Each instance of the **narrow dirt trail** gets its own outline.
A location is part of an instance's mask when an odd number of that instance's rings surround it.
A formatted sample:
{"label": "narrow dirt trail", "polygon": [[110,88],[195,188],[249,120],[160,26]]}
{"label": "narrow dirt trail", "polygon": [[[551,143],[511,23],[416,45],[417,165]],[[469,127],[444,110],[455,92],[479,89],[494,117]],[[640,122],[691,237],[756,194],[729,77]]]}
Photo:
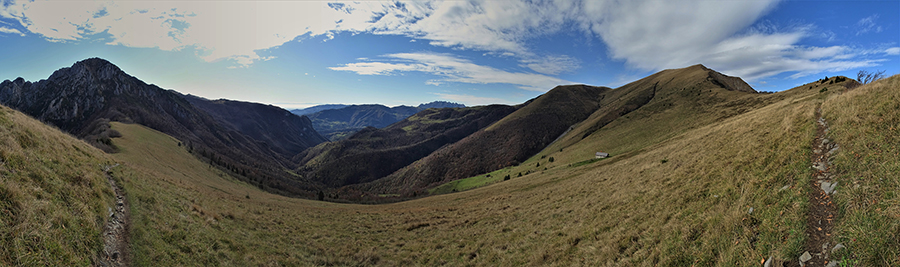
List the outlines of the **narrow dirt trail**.
{"label": "narrow dirt trail", "polygon": [[800,266],[838,266],[838,262],[829,258],[836,244],[832,242],[833,223],[836,218],[836,208],[831,196],[836,192],[837,183],[833,181],[831,158],[840,146],[827,138],[828,126],[822,115],[820,106],[816,111],[817,123],[817,133],[812,145],[812,166],[814,173],[810,183],[812,188],[809,192],[809,210],[806,233],[808,237],[804,246],[804,252],[799,259]]}
{"label": "narrow dirt trail", "polygon": [[116,207],[108,209],[109,219],[104,227],[103,234],[104,246],[100,256],[100,260],[97,266],[127,266],[128,258],[127,252],[128,242],[127,238],[128,226],[128,204],[125,198],[124,190],[116,184],[115,180],[112,178],[110,170],[119,164],[109,166],[105,166],[104,171],[107,179],[115,193],[116,199]]}

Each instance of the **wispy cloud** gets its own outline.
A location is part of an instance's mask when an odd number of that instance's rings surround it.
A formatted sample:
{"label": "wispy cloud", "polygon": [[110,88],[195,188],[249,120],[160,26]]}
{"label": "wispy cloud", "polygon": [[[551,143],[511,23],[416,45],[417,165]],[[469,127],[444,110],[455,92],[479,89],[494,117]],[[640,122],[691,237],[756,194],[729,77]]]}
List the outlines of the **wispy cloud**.
{"label": "wispy cloud", "polygon": [[441,99],[448,100],[454,102],[462,103],[468,106],[485,105],[499,103],[504,103],[508,102],[507,100],[498,98],[482,97],[475,96],[471,95],[461,94],[455,94],[433,93]]}
{"label": "wispy cloud", "polygon": [[15,34],[21,36],[25,36],[25,34],[20,31],[16,29],[5,27],[0,27],[0,33],[13,34]]}
{"label": "wispy cloud", "polygon": [[874,33],[879,33],[882,31],[882,27],[876,24],[876,22],[879,17],[876,13],[872,15],[861,19],[857,23],[857,30],[856,34],[857,36],[871,32]]}
{"label": "wispy cloud", "polygon": [[548,56],[536,58],[525,59],[521,60],[523,66],[531,69],[537,72],[550,75],[556,75],[561,73],[574,71],[580,68],[580,60],[564,55],[558,55],[556,56]]}
{"label": "wispy cloud", "polygon": [[895,55],[900,55],[900,47],[892,47],[887,49],[883,52],[887,55],[892,55],[897,56]]}
{"label": "wispy cloud", "polygon": [[382,56],[383,60],[352,63],[337,67],[330,67],[330,69],[340,71],[351,71],[363,75],[390,75],[402,72],[422,72],[442,77],[437,79],[429,81],[428,84],[437,85],[448,82],[479,84],[511,84],[526,90],[543,92],[561,84],[569,84],[573,82],[541,74],[518,72],[510,72],[487,66],[475,64],[468,60],[459,58],[448,54],[422,53],[397,53]]}
{"label": "wispy cloud", "polygon": [[752,81],[784,73],[793,73],[789,78],[798,78],[827,71],[841,71],[850,69],[877,65],[882,59],[865,57],[856,49],[845,46],[817,47],[795,45],[806,36],[806,32],[800,32],[781,33],[765,35],[757,34],[730,38],[710,48],[710,53],[700,57],[701,61],[713,68],[732,75],[737,75],[748,81]]}

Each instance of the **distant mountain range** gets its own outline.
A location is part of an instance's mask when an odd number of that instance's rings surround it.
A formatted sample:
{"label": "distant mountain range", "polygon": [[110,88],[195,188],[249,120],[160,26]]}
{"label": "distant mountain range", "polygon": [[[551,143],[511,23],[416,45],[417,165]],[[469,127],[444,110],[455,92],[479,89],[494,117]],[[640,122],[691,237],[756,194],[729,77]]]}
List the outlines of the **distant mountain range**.
{"label": "distant mountain range", "polygon": [[428,155],[444,146],[454,143],[516,111],[516,107],[501,105],[491,105],[478,107],[456,108],[428,109],[382,129],[368,127],[343,140],[324,143],[303,152],[295,158],[301,167],[297,172],[307,178],[333,187],[337,187],[373,181],[386,176]]}
{"label": "distant mountain range", "polygon": [[418,112],[431,108],[462,108],[466,105],[443,101],[436,101],[428,103],[422,104],[415,107],[409,106],[398,106],[393,108],[378,104],[358,105],[350,105],[332,104],[315,106],[304,109],[295,109],[290,112],[299,115],[306,115],[311,119],[314,128],[322,135],[333,141],[339,140],[345,138],[366,127],[383,128],[387,126],[400,121]]}

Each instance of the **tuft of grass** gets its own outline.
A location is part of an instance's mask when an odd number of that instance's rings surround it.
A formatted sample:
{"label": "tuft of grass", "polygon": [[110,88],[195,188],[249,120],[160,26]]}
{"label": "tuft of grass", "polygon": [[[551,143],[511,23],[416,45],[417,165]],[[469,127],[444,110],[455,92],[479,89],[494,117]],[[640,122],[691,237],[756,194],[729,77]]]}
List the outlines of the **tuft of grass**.
{"label": "tuft of grass", "polygon": [[834,198],[838,204],[839,216],[836,226],[836,241],[844,244],[848,248],[841,256],[862,266],[900,266],[900,193],[900,130],[900,76],[896,76],[861,86],[842,94],[831,97],[823,105],[823,112],[830,127],[828,135],[836,141],[839,147],[833,161],[836,172],[838,185]]}

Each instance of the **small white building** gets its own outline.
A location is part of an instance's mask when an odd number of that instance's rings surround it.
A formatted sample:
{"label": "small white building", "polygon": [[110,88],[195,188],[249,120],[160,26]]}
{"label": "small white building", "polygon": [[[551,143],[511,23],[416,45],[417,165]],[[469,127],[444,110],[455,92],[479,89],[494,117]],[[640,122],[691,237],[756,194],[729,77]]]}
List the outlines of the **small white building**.
{"label": "small white building", "polygon": [[606,158],[609,157],[609,154],[604,152],[596,152],[595,157],[598,159]]}

